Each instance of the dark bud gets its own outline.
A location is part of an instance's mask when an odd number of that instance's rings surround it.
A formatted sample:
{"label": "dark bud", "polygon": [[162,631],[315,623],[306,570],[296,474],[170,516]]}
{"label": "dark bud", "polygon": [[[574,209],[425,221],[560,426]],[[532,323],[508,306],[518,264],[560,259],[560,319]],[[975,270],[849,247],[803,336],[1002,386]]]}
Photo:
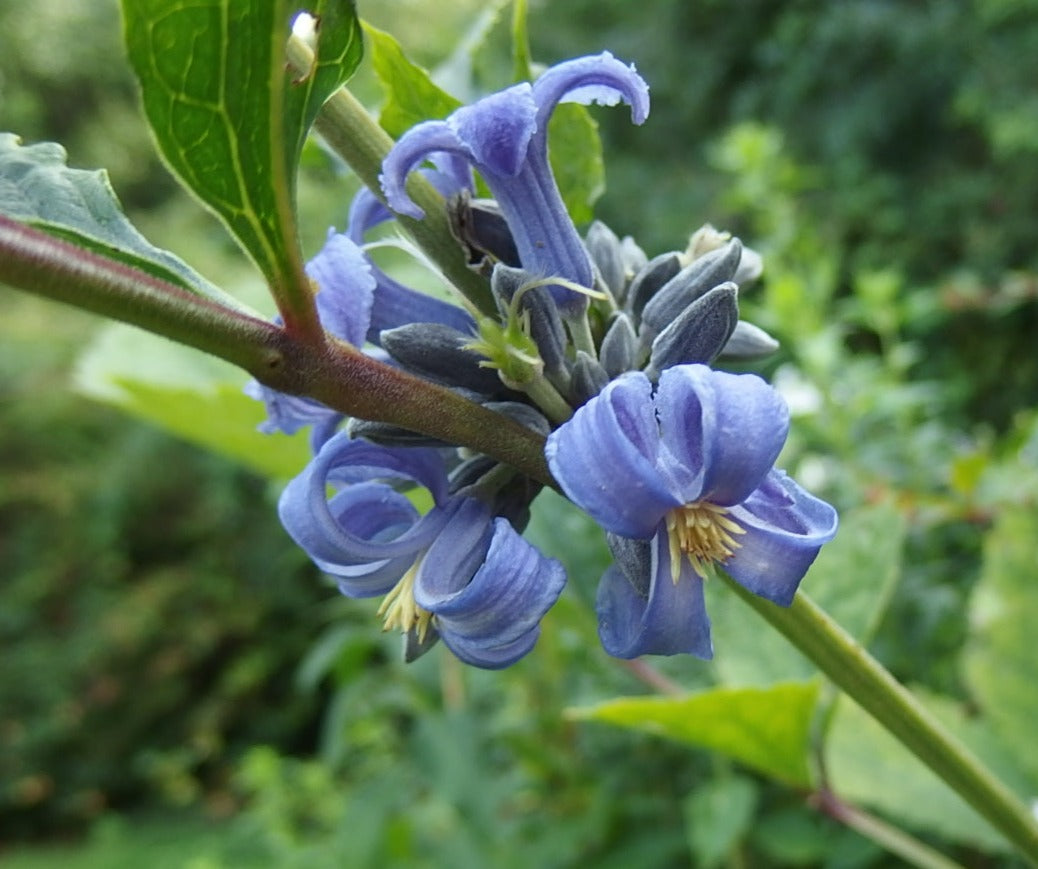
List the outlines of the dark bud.
{"label": "dark bud", "polygon": [[695,300],[717,286],[732,279],[741,260],[742,246],[738,239],[732,239],[727,244],[696,259],[663,286],[645,306],[642,315],[642,332],[653,338],[664,330]]}
{"label": "dark bud", "polygon": [[607,289],[616,297],[620,294],[626,282],[623,250],[620,240],[608,226],[596,220],[591,225],[586,235],[585,243],[593,263],[597,267],[599,274]]}
{"label": "dark bud", "polygon": [[638,594],[644,598],[648,597],[652,573],[652,565],[651,542],[624,537],[607,532],[606,537],[607,544],[613,556],[615,563]]}
{"label": "dark bud", "polygon": [[480,454],[465,460],[452,470],[449,476],[449,489],[452,494],[456,494],[467,488],[476,484],[498,465],[497,461],[484,455]]}
{"label": "dark bud", "polygon": [[732,334],[738,321],[738,288],[733,282],[727,282],[711,290],[691,303],[654,341],[646,373],[653,379],[665,369],[680,364],[709,363],[721,352]]}
{"label": "dark bud", "polygon": [[734,361],[751,360],[765,357],[776,351],[780,347],[779,342],[762,329],[750,323],[740,320],[720,354],[721,358]]}
{"label": "dark bud", "polygon": [[618,313],[602,340],[599,350],[599,360],[609,377],[612,378],[635,367],[637,359],[638,340],[630,318],[626,313]]}
{"label": "dark bud", "polygon": [[626,293],[626,306],[637,323],[646,304],[658,291],[681,271],[680,255],[674,251],[660,255],[652,259],[635,274]]}
{"label": "dark bud", "polygon": [[[519,304],[519,310],[528,312],[530,336],[536,345],[547,372],[551,374],[561,371],[565,361],[566,335],[565,329],[556,304],[547,285],[524,291]],[[531,280],[528,272],[498,264],[494,269],[491,280],[491,287],[502,316],[506,316],[515,293]]]}
{"label": "dark bud", "polygon": [[438,448],[451,446],[445,442],[392,424],[355,418],[350,418],[346,424],[346,428],[352,438],[362,438],[383,446],[396,447],[429,447]]}
{"label": "dark bud", "polygon": [[572,372],[571,388],[572,398],[576,406],[582,405],[600,392],[608,383],[610,379],[608,374],[598,361],[584,351],[577,351],[576,359],[573,365]]}
{"label": "dark bud", "polygon": [[431,623],[427,629],[423,640],[419,640],[417,629],[412,628],[404,634],[403,658],[405,663],[413,663],[434,647],[441,637],[438,632]]}
{"label": "dark bud", "polygon": [[513,420],[521,425],[534,431],[546,437],[551,431],[551,426],[547,419],[534,406],[521,402],[485,402],[484,406]]}
{"label": "dark bud", "polygon": [[498,261],[518,268],[520,262],[515,243],[507,223],[495,201],[486,199],[473,199],[466,190],[448,200],[448,216],[451,232],[465,250],[469,265],[477,269],[490,268]]}
{"label": "dark bud", "polygon": [[505,391],[495,369],[481,366],[484,356],[465,348],[472,340],[471,336],[440,323],[413,323],[380,332],[381,346],[406,370],[434,382],[449,386],[458,386],[482,395],[496,395]]}

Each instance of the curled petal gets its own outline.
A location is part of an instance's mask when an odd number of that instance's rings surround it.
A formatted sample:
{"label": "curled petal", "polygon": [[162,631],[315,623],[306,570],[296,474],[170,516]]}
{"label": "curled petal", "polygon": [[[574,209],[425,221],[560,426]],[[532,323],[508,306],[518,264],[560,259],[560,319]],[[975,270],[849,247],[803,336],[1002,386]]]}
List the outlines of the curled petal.
{"label": "curled petal", "polygon": [[[471,190],[473,186],[471,172],[465,159],[456,155],[432,153],[428,157],[436,165],[437,169],[424,169],[420,171],[437,191],[447,199],[463,190]],[[393,219],[394,215],[378,197],[368,187],[362,187],[354,197],[350,208],[346,233],[356,244],[361,245],[368,230],[384,222]]]}
{"label": "curled petal", "polygon": [[[409,499],[382,483],[362,483],[350,487],[336,494],[329,503],[329,512],[342,527],[349,528],[354,535],[366,540],[394,539],[421,520]],[[345,596],[357,598],[387,593],[412,564],[415,558],[414,552],[408,551],[397,557],[377,560],[366,558],[352,558],[346,550],[338,550],[334,560],[312,558],[319,568],[338,580],[338,587]]]}
{"label": "curled petal", "polygon": [[346,432],[341,432],[329,440],[301,474],[289,483],[279,500],[279,515],[283,525],[296,542],[324,569],[337,575],[344,575],[344,569],[365,562],[381,562],[409,555],[412,561],[419,551],[427,546],[445,524],[447,517],[443,510],[434,509],[405,527],[401,527],[400,497],[390,486],[382,485],[381,502],[369,493],[369,507],[374,515],[361,522],[350,517],[358,516],[350,499],[327,501],[326,490],[329,485],[369,483],[374,480],[392,480],[416,483],[429,489],[438,505],[446,496],[447,480],[439,454],[429,449],[389,449],[362,441],[352,441]]}
{"label": "curled petal", "polygon": [[553,432],[546,443],[545,452],[552,474],[569,497],[607,530],[625,537],[650,538],[664,513],[683,502],[673,494],[671,485],[658,469],[659,434],[652,406],[651,385],[642,373],[631,373],[612,381],[601,393],[579,409],[572,418]]}
{"label": "curled petal", "polygon": [[459,139],[450,125],[444,121],[426,121],[413,127],[399,139],[384,160],[381,174],[379,179],[389,207],[395,212],[417,219],[424,218],[424,211],[412,201],[405,188],[408,175],[422,160],[439,151],[471,160],[471,154],[465,143]]}
{"label": "curled petal", "polygon": [[731,517],[747,531],[739,539],[740,547],[723,566],[731,577],[752,592],[784,606],[791,604],[800,582],[823,545],[834,538],[838,524],[838,515],[832,506],[808,493],[782,471],[773,470],[758,489],[740,505],[731,510]]}
{"label": "curled petal", "polygon": [[518,174],[526,161],[531,140],[537,129],[538,107],[533,96],[533,89],[529,83],[523,83],[486,97],[471,105],[456,110],[446,121],[458,140],[464,145],[477,167],[484,168],[496,175],[511,176]]}
{"label": "curled petal", "polygon": [[661,437],[677,481],[682,503],[703,499],[722,506],[730,506],[741,502],[753,492],[772,468],[787,436],[789,424],[788,410],[780,395],[761,378],[748,374],[737,375],[713,370],[703,365],[681,365],[666,369],[661,375],[655,401],[659,416]]}
{"label": "curled petal", "polygon": [[605,651],[612,656],[627,659],[646,654],[667,655],[689,653],[705,659],[712,657],[709,620],[706,612],[702,581],[684,560],[677,581],[672,578],[666,528],[661,525],[651,543],[651,558],[648,563],[648,577],[633,579],[615,565],[608,568],[599,585],[596,602],[599,624],[599,635]]}
{"label": "curled petal", "polygon": [[414,602],[435,615],[435,626],[442,639],[462,661],[491,670],[511,665],[531,649],[539,635],[539,622],[561,593],[566,577],[560,562],[545,557],[517,533],[504,518],[491,519],[487,507],[474,499],[464,499],[426,554],[415,578]]}
{"label": "curled petal", "polygon": [[324,247],[306,266],[306,273],[318,286],[316,302],[322,324],[329,332],[355,346],[362,346],[368,329],[376,284],[369,261],[360,247],[344,234],[336,233],[333,228],[328,234]]}
{"label": "curled petal", "polygon": [[599,55],[579,58],[557,64],[546,71],[533,85],[533,97],[538,107],[537,126],[543,129],[548,117],[557,103],[565,99],[586,104],[594,102],[604,105],[613,105],[622,100],[631,106],[632,121],[636,124],[644,123],[649,111],[648,86],[632,65],[624,64],[607,51]]}

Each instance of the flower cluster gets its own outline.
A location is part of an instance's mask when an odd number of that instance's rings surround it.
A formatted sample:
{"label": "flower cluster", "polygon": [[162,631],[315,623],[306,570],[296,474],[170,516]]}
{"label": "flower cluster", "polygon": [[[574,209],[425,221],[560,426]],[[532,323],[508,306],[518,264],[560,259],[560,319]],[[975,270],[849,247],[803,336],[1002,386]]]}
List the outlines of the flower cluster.
{"label": "flower cluster", "polygon": [[[334,336],[507,416],[546,437],[546,458],[559,488],[605,530],[615,561],[602,578],[597,601],[600,636],[606,651],[618,657],[686,652],[708,658],[712,652],[702,584],[718,566],[750,591],[787,606],[818,551],[836,533],[836,512],[774,467],[788,430],[788,412],[780,396],[759,377],[715,370],[713,362],[763,357],[778,345],[766,333],[739,319],[739,287],[760,275],[760,258],[737,240],[706,226],[693,235],[687,250],[648,258],[635,242],[596,222],[582,239],[567,212],[548,163],[547,121],[560,100],[629,105],[635,124],[648,115],[648,87],[632,67],[606,54],[563,62],[542,75],[459,109],[445,120],[421,123],[403,136],[383,163],[382,200],[367,191],[356,197],[345,234],[333,233],[308,267],[322,324]],[[439,638],[466,663],[489,668],[508,666],[533,648],[542,618],[565,586],[564,570],[521,537],[540,484],[487,457],[382,422],[343,418],[314,400],[285,396],[254,384],[252,394],[268,403],[268,429],[290,432],[311,424],[314,459],[280,498],[280,518],[293,539],[352,597],[384,596],[379,613],[406,636],[405,655],[414,659]],[[366,231],[398,214],[423,218],[404,186],[411,171],[422,171],[447,199],[459,241],[488,283],[498,317],[410,290],[373,265],[364,247]],[[473,200],[472,168],[478,172],[494,200]]]}

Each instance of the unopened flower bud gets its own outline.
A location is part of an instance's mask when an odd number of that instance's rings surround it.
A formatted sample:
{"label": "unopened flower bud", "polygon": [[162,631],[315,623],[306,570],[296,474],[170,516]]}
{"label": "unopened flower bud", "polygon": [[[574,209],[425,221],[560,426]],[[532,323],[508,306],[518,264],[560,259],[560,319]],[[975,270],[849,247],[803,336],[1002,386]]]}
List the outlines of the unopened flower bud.
{"label": "unopened flower bud", "polygon": [[592,259],[606,287],[616,297],[625,285],[625,272],[621,242],[614,232],[605,224],[596,220],[591,225],[586,235],[585,243]]}
{"label": "unopened flower bud", "polygon": [[750,323],[740,320],[720,354],[722,358],[729,360],[750,360],[765,357],[776,351],[780,347],[779,342],[762,329]]}
{"label": "unopened flower bud", "polygon": [[404,369],[434,382],[449,386],[456,386],[471,390],[482,395],[500,394],[504,389],[495,369],[481,366],[484,359],[481,355],[465,348],[472,340],[471,336],[445,325],[437,323],[413,323],[380,332],[381,345]]}
{"label": "unopened flower bud", "polygon": [[652,339],[673,322],[693,301],[724,282],[732,279],[741,258],[742,246],[738,239],[732,239],[726,245],[702,256],[684,268],[664,286],[648,301],[642,313],[642,332]]}
{"label": "unopened flower bud", "polygon": [[346,425],[346,429],[352,438],[363,438],[377,444],[392,447],[431,447],[436,448],[447,447],[451,445],[440,440],[393,424],[356,418],[350,418]]}
{"label": "unopened flower bud", "polygon": [[599,361],[611,379],[635,367],[637,360],[638,340],[629,316],[621,311],[613,320],[601,343],[599,350]]}
{"label": "unopened flower bud", "polygon": [[655,256],[634,276],[627,290],[625,304],[628,310],[636,320],[640,317],[645,306],[656,293],[682,270],[680,255],[674,251]]}
{"label": "unopened flower bud", "polygon": [[577,351],[576,359],[573,365],[571,391],[576,405],[581,405],[600,392],[608,383],[610,379],[608,374],[598,361],[584,351]]}
{"label": "unopened flower bud", "polygon": [[652,380],[667,368],[680,364],[693,363],[708,364],[723,350],[738,323],[738,290],[734,282],[725,282],[694,301],[653,342],[649,365],[646,372]]}

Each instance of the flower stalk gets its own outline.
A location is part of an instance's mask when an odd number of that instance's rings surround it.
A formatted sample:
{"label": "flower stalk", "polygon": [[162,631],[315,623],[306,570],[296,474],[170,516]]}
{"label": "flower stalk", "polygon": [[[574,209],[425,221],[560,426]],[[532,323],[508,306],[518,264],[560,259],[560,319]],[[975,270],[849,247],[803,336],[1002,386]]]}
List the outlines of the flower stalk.
{"label": "flower stalk", "polygon": [[726,578],[728,586],[807,657],[845,693],[861,706],[1011,842],[1034,864],[1038,866],[1038,824],[1024,805],[902,685],[851,636],[801,591],[788,608],[779,607],[747,591],[737,583]]}

